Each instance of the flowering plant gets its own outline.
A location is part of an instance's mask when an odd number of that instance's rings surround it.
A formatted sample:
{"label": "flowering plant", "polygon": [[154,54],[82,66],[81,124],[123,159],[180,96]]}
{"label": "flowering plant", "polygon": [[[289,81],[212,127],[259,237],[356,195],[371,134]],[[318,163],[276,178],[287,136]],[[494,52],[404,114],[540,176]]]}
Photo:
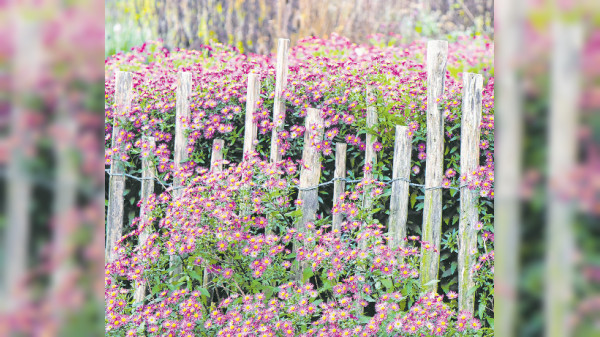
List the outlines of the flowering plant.
{"label": "flowering plant", "polygon": [[[155,195],[143,205],[153,214],[146,222],[138,221],[135,230],[118,242],[119,259],[106,266],[107,334],[134,336],[225,336],[229,335],[260,336],[332,336],[460,335],[467,332],[471,336],[483,333],[480,322],[464,312],[459,317],[441,295],[421,293],[418,277],[420,243],[417,237],[407,238],[404,248],[390,249],[380,223],[373,219],[371,210],[363,207],[361,195],[368,195],[376,205],[379,201],[378,181],[364,181],[345,194],[336,207],[348,217],[339,230],[332,230],[327,218],[301,224],[301,209],[296,209],[293,199],[297,182],[297,166],[289,160],[274,165],[253,157],[218,174],[199,167],[181,197],[173,199],[166,193]],[[133,287],[144,282],[152,290],[141,304],[132,302]],[[137,247],[134,242],[138,234],[152,227],[153,233]]]}
{"label": "flowering plant", "polygon": [[[141,173],[141,158],[151,159],[160,182],[179,176],[186,182],[183,196],[175,199],[165,186],[147,200],[137,204],[152,214],[146,222],[136,217],[135,196],[125,208],[131,225],[117,247],[119,258],[106,266],[107,335],[153,335],[285,335],[289,329],[293,335],[434,335],[468,335],[487,334],[494,321],[491,312],[493,293],[493,164],[494,124],[492,46],[489,40],[460,38],[450,43],[445,92],[438,103],[444,113],[445,134],[443,231],[439,287],[451,302],[438,301],[439,295],[422,293],[418,280],[423,195],[420,189],[411,189],[407,239],[402,249],[388,249],[386,229],[390,191],[385,186],[389,183],[395,124],[407,125],[413,148],[411,182],[423,184],[425,178],[426,140],[426,74],[423,70],[424,43],[387,47],[359,46],[337,35],[327,40],[312,38],[304,40],[290,50],[288,85],[284,88],[285,110],[282,129],[276,136],[285,161],[273,166],[260,156],[269,154],[276,69],[272,58],[259,55],[242,55],[228,46],[205,46],[200,50],[167,50],[158,42],[150,42],[129,52],[115,55],[106,59],[106,165],[110,165],[115,158],[125,163],[129,174]],[[376,180],[362,181],[331,206],[332,185],[318,189],[320,207],[314,221],[301,224],[295,186],[305,130],[304,118],[308,107],[318,107],[323,118],[324,140],[315,145],[321,156],[322,180],[332,180],[334,169],[333,143],[348,143],[347,177],[354,180],[369,171]],[[477,304],[475,316],[462,319],[454,313],[456,301],[452,299],[458,278],[456,270],[458,206],[455,187],[465,184],[480,194],[479,210],[483,235],[474,254],[481,262],[475,273]],[[481,166],[475,172],[460,172],[461,81],[456,77],[460,70],[484,73],[483,108],[481,128]],[[187,136],[188,160],[176,171],[173,156],[175,120],[175,94],[177,71],[193,72]],[[262,81],[254,121],[258,124],[257,157],[242,157],[247,73],[256,72]],[[134,99],[131,107],[118,116],[114,105],[115,69],[133,72]],[[224,157],[235,164],[220,173],[204,170],[215,138],[225,140]],[[376,165],[364,165],[365,134],[377,136],[374,148],[378,158]],[[134,302],[132,293],[137,281],[148,285],[149,294],[142,304]],[[376,106],[378,115],[376,127],[366,128],[366,105]],[[338,212],[347,220],[340,229],[332,229],[330,218]],[[115,135],[115,146],[111,141],[115,117],[119,117],[121,132]],[[136,241],[143,230],[149,230],[149,239],[139,246]],[[370,85],[375,97],[366,102],[366,85]],[[364,208],[365,194],[373,199],[372,207]],[[411,314],[414,307],[422,308],[423,300],[427,311]],[[145,135],[155,137],[155,145],[141,138]],[[440,303],[429,309],[427,299]],[[445,320],[433,320],[446,311]]]}

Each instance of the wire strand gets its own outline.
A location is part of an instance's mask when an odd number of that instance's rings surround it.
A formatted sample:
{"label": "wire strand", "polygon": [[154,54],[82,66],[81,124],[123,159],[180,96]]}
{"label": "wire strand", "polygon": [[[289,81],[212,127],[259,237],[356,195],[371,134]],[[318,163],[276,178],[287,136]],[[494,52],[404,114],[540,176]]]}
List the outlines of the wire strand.
{"label": "wire strand", "polygon": [[[423,188],[424,190],[445,189],[451,189],[455,190],[460,191],[461,188],[468,186],[468,184],[465,184],[457,186],[439,186],[427,187],[423,184],[413,183],[408,179],[404,178],[395,178],[384,182],[385,185],[389,185],[397,181],[402,181],[406,182],[411,186]],[[307,191],[317,189],[320,187],[326,186],[332,184],[336,181],[343,181],[347,183],[355,183],[362,182],[364,179],[355,179],[355,180],[344,178],[334,178],[326,182],[321,183],[317,185],[308,187],[292,186],[300,191]],[[105,172],[110,176],[125,176],[134,179],[138,181],[149,180],[156,180],[164,186],[173,187],[171,190],[177,190],[185,187],[184,185],[175,187],[171,184],[162,181],[156,177],[152,177],[142,178],[134,176],[130,174],[125,173],[119,174],[115,174],[111,173],[109,169],[105,169]]]}

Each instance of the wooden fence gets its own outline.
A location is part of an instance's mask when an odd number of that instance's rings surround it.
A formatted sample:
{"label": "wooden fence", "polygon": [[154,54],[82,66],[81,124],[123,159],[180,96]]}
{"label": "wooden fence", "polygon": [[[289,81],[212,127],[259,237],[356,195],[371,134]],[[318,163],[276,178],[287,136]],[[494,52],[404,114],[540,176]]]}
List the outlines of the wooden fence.
{"label": "wooden fence", "polygon": [[[425,195],[422,230],[423,239],[426,243],[422,249],[422,263],[420,269],[421,284],[427,291],[436,291],[439,271],[442,225],[442,186],[444,143],[444,126],[443,116],[438,106],[438,99],[443,95],[448,47],[447,41],[429,41],[427,48],[427,147]],[[403,246],[407,231],[411,157],[411,142],[407,135],[407,126],[397,125],[395,132],[395,143],[392,174],[392,191],[388,226],[389,246],[393,249]],[[474,283],[471,272],[474,262],[471,251],[478,245],[475,226],[478,221],[477,201],[479,192],[460,186],[459,253],[459,310],[474,311]],[[299,198],[302,202],[302,223],[315,219],[318,208],[318,186],[321,176],[321,156],[311,144],[321,141],[323,137],[321,110],[309,108],[305,122],[306,127],[302,160],[305,165],[300,172]],[[461,170],[462,174],[473,172],[479,164],[479,145],[483,79],[481,75],[464,72],[461,133]],[[110,173],[105,259],[110,263],[116,258],[115,243],[121,236],[123,225],[123,198],[126,175],[122,164],[117,156],[113,156]],[[192,85],[191,72],[180,72],[177,79],[175,148],[174,155],[175,167],[173,187],[174,198],[183,191],[178,188],[184,183],[178,174],[181,163],[187,158],[187,140],[184,136],[190,121],[189,99]],[[287,82],[287,60],[289,40],[280,39],[278,44],[274,109],[273,113],[274,127],[271,140],[270,158],[272,162],[281,161],[281,154],[276,139],[278,130],[282,129],[285,103],[281,93]],[[257,74],[248,74],[244,145],[244,154],[253,151],[257,138],[257,126],[252,117],[259,97],[260,80]],[[123,72],[116,72],[116,105],[112,138],[114,148],[120,135],[120,119],[131,105],[132,97],[131,74]],[[336,143],[333,204],[337,203],[345,188],[346,143]],[[153,193],[154,185],[150,160],[146,159],[142,161],[143,171],[141,197],[144,201]],[[220,139],[214,139],[211,157],[211,170],[219,172],[222,168],[224,142]],[[367,134],[367,142],[365,164],[375,164],[376,158],[371,146],[376,140],[375,136]],[[367,106],[367,125],[374,128],[377,123],[377,107]],[[144,285],[138,283],[135,294],[136,301],[142,301],[146,291]],[[333,230],[339,230],[343,217],[338,214],[333,216]],[[149,234],[145,231],[139,236],[139,244],[143,246]],[[368,86],[366,96],[372,97],[372,90]],[[364,199],[365,205],[370,205],[369,197]],[[208,273],[205,272],[204,282],[208,282]],[[142,206],[140,217],[146,217]],[[373,178],[367,172],[365,178]]]}

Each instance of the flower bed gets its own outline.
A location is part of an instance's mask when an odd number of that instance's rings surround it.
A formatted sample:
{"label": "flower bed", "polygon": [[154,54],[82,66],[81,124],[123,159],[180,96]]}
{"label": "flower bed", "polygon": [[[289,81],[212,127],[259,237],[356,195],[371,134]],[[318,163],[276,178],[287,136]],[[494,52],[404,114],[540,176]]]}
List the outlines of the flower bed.
{"label": "flower bed", "polygon": [[[165,190],[138,204],[152,213],[146,223],[136,218],[119,243],[119,259],[106,266],[106,326],[108,335],[307,336],[487,335],[493,324],[493,156],[493,49],[488,39],[463,39],[450,43],[446,91],[440,103],[445,115],[446,144],[444,185],[448,187],[465,183],[480,191],[481,236],[476,254],[479,261],[475,269],[477,302],[475,314],[456,313],[456,238],[459,202],[453,189],[444,190],[444,236],[442,240],[440,289],[446,296],[422,293],[418,279],[422,190],[411,190],[407,248],[391,250],[385,245],[389,190],[382,187],[390,179],[391,157],[383,154],[392,150],[395,124],[408,125],[415,149],[412,181],[424,182],[426,78],[422,62],[426,45],[419,43],[403,46],[357,46],[343,38],[335,36],[328,40],[306,39],[290,50],[288,85],[282,95],[286,100],[285,128],[278,136],[285,160],[276,166],[263,160],[270,147],[275,65],[270,57],[255,55],[244,56],[225,46],[207,47],[199,51],[167,51],[154,41],[128,53],[116,55],[106,60],[106,165],[110,164],[112,155],[128,163],[128,173],[140,173],[140,159],[146,157],[154,160],[160,180],[167,181],[175,174],[172,156],[175,119],[175,80],[178,69],[193,72],[188,160],[179,174],[187,179],[183,197],[174,199]],[[348,142],[349,178],[362,177],[366,132],[375,133],[380,140],[375,144],[379,157],[373,170],[375,181],[364,181],[348,188],[343,200],[332,203],[330,187],[318,190],[321,201],[317,221],[300,224],[300,211],[296,209],[298,161],[302,152],[306,107],[320,108],[324,119],[324,141],[318,145],[323,157],[322,180],[333,178],[333,143]],[[481,72],[484,76],[481,168],[475,172],[460,173],[459,161],[461,81],[457,76],[459,71]],[[255,117],[259,128],[258,157],[242,158],[246,82],[249,71],[261,75],[261,97]],[[124,145],[122,151],[110,145],[113,118],[114,72],[117,68],[134,73],[134,104],[126,114],[118,140]],[[213,138],[225,139],[225,158],[233,163],[222,173],[209,172],[206,168]],[[374,86],[378,116],[377,132],[365,128],[365,85]],[[132,296],[136,281],[148,282],[149,294],[144,303],[134,303]],[[347,220],[340,231],[331,230],[331,214],[342,211]],[[138,247],[137,237],[145,227],[151,229],[149,240]],[[364,209],[361,201],[364,194],[373,196],[372,208]],[[140,138],[144,135],[154,136],[157,143],[154,148]],[[211,278],[202,277],[206,269]]]}

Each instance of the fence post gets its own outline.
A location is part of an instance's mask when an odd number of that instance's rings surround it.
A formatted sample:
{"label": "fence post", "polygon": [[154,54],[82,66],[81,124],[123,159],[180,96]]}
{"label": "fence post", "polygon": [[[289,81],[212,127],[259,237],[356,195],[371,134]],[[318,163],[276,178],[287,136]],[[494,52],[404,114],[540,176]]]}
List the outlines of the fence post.
{"label": "fence post", "polygon": [[406,236],[406,227],[408,212],[410,171],[412,146],[411,140],[407,135],[408,127],[397,125],[395,129],[395,140],[393,164],[392,175],[392,179],[403,179],[392,182],[392,190],[390,204],[390,210],[388,230],[389,232],[389,246],[392,250],[398,247],[404,247],[404,239]]}
{"label": "fence post", "polygon": [[437,290],[437,284],[429,284],[438,279],[439,267],[439,255],[441,240],[442,212],[442,194],[441,187],[443,171],[444,123],[442,114],[438,106],[438,100],[443,94],[448,48],[447,41],[434,40],[428,42],[427,49],[427,146],[424,212],[422,233],[423,239],[430,247],[422,246],[422,257],[420,269],[421,283],[425,291],[429,292]]}
{"label": "fence post", "polygon": [[[300,188],[305,188],[318,185],[321,174],[321,159],[320,154],[314,145],[322,141],[323,135],[321,111],[318,109],[308,108],[305,124],[306,130],[304,136],[304,144],[302,156],[302,160],[303,166],[300,173]],[[302,202],[301,208],[303,213],[302,218],[302,224],[314,220],[318,209],[318,188],[312,189],[299,192],[299,198]]]}
{"label": "fence post", "polygon": [[[373,179],[373,170],[377,162],[377,157],[373,145],[377,140],[377,136],[367,133],[366,136],[365,164],[365,165],[372,164],[373,169],[365,173],[364,179],[368,180]],[[377,122],[377,109],[374,105],[373,107],[371,102],[375,97],[372,86],[367,86],[367,105],[366,124],[367,128],[372,128],[376,126]],[[370,205],[370,198],[365,198],[367,209]]]}
{"label": "fence post", "polygon": [[[218,173],[222,172],[223,160],[223,154],[224,140],[220,139],[214,139],[212,148],[210,170],[214,173]],[[213,277],[209,276],[208,268],[205,265],[203,276],[203,287],[208,290],[211,295],[211,299],[214,293],[208,289],[208,285]]]}
{"label": "fence post", "polygon": [[285,123],[285,100],[282,96],[282,92],[287,84],[288,60],[288,49],[290,40],[281,38],[278,41],[275,91],[274,103],[273,120],[274,126],[272,132],[270,154],[270,158],[271,162],[280,162],[282,157],[280,150],[278,135],[279,131],[281,131]]}
{"label": "fence post", "polygon": [[[140,213],[141,223],[146,223],[149,221],[149,217],[147,213],[147,205],[146,203],[150,195],[154,193],[154,173],[152,159],[151,161],[152,155],[142,158],[142,172],[141,195],[142,205],[140,208]],[[145,280],[138,280],[134,295],[134,302],[143,302],[145,297],[146,289],[146,285]],[[139,249],[143,249],[150,234],[151,229],[150,225],[147,225],[139,235],[138,245]],[[142,139],[145,145],[146,143],[150,151],[155,148],[155,141],[154,137],[143,136]]]}
{"label": "fence post", "polygon": [[256,105],[259,98],[260,90],[260,78],[258,74],[250,73],[248,75],[248,79],[246,101],[245,129],[244,134],[244,139],[243,152],[244,156],[254,151],[255,147],[255,142],[257,138],[257,125],[255,121],[254,116],[256,109]]}
{"label": "fence post", "polygon": [[[50,291],[53,295],[52,302],[56,305],[54,313],[58,324],[63,324],[65,316],[63,307],[61,309],[63,295],[70,290],[65,282],[67,276],[73,269],[68,258],[68,253],[74,249],[75,244],[72,239],[76,229],[71,225],[78,221],[76,216],[78,171],[78,163],[72,159],[77,139],[77,121],[69,116],[70,108],[67,97],[61,97],[59,101],[59,107],[56,126],[60,128],[62,137],[58,137],[55,147],[55,153],[57,164],[55,175],[55,184],[53,188],[54,199],[53,210],[54,214],[52,240],[53,248],[52,260],[55,267],[51,280]],[[20,198],[18,202],[26,202]]]}
{"label": "fence post", "polygon": [[[187,160],[188,156],[187,150],[188,140],[185,134],[190,122],[190,105],[189,98],[191,94],[192,79],[191,72],[183,72],[178,72],[176,95],[176,116],[174,160],[175,172],[173,175],[173,199],[180,197],[183,193],[183,189],[177,187],[183,186],[184,182],[180,170],[183,162]],[[181,266],[177,266],[173,271],[173,275],[179,274],[182,270]],[[170,261],[170,265],[173,266],[175,262],[176,256],[171,254]]]}
{"label": "fence post", "polygon": [[[344,193],[345,189],[345,181],[340,179],[346,179],[346,165],[347,143],[336,143],[336,151],[335,164],[334,179],[339,179],[334,181],[333,202],[334,207],[340,200],[340,196]],[[332,226],[333,224],[333,230],[339,230],[342,222],[343,216],[342,212],[337,212],[339,213],[333,215]]]}
{"label": "fence post", "polygon": [[[365,166],[370,165],[371,169],[364,174],[364,180],[368,181],[373,179],[373,174],[377,161],[376,153],[373,147],[374,143],[377,141],[377,137],[368,132],[366,136]],[[366,120],[366,126],[370,129],[375,127],[377,122],[377,108],[371,104],[374,102],[375,96],[372,85],[367,85],[366,92],[367,103]],[[372,200],[370,193],[364,193],[363,198],[363,206],[367,209],[371,208]],[[367,242],[362,239],[359,246],[362,250],[367,248]]]}
{"label": "fence post", "polygon": [[[316,213],[318,209],[318,188],[314,188],[309,190],[301,190],[304,188],[316,186],[319,184],[321,173],[321,155],[314,145],[322,141],[323,133],[321,111],[318,109],[308,108],[305,123],[306,130],[304,136],[304,144],[302,156],[302,166],[300,174],[299,192],[298,199],[301,200],[302,219],[299,225],[300,226],[316,219]],[[302,272],[306,263],[301,263],[296,273],[297,280],[301,279]]]}
{"label": "fence post", "polygon": [[[466,186],[461,186],[460,191],[460,206],[458,251],[459,293],[459,309],[473,312],[475,294],[470,290],[475,286],[471,270],[474,264],[471,251],[477,247],[477,232],[475,227],[479,217],[477,208],[478,192],[471,190]],[[470,73],[463,73],[463,93],[461,129],[461,138],[460,171],[462,175],[475,171],[479,165],[479,156],[480,128],[482,109],[482,95],[483,79],[482,75]]]}
{"label": "fence post", "polygon": [[548,184],[548,207],[546,212],[547,236],[546,241],[547,247],[545,259],[546,266],[545,275],[546,284],[545,295],[547,300],[545,308],[546,337],[561,337],[574,335],[573,322],[574,282],[576,246],[576,241],[573,225],[575,218],[575,211],[573,202],[565,199],[561,194],[566,184],[570,183],[567,179],[578,164],[578,153],[579,109],[582,48],[585,29],[580,23],[569,23],[555,22],[553,28],[554,45],[552,49],[551,98],[550,114],[548,123],[549,133]]}
{"label": "fence post", "polygon": [[[124,212],[124,202],[123,198],[125,185],[124,166],[119,157],[113,155],[111,166],[109,182],[109,191],[106,232],[106,242],[105,255],[108,263],[111,263],[117,256],[115,249],[117,240],[121,237],[122,231]],[[120,126],[121,118],[124,114],[131,106],[133,94],[132,91],[132,77],[131,73],[118,71],[116,74],[115,87],[115,99],[116,105],[112,135],[112,149],[118,146],[122,150],[124,143],[124,139],[120,139],[121,135],[121,130]]]}
{"label": "fence post", "polygon": [[[189,126],[190,122],[190,105],[189,98],[191,94],[192,79],[191,72],[184,72],[180,71],[178,74],[176,97],[176,118],[175,139],[174,166],[175,164],[174,182],[173,187],[180,186],[184,183],[183,179],[180,174],[180,170],[183,162],[187,160],[188,156],[187,148],[188,140],[185,133]],[[178,190],[174,190],[174,196],[179,196],[184,192],[180,189]]]}

